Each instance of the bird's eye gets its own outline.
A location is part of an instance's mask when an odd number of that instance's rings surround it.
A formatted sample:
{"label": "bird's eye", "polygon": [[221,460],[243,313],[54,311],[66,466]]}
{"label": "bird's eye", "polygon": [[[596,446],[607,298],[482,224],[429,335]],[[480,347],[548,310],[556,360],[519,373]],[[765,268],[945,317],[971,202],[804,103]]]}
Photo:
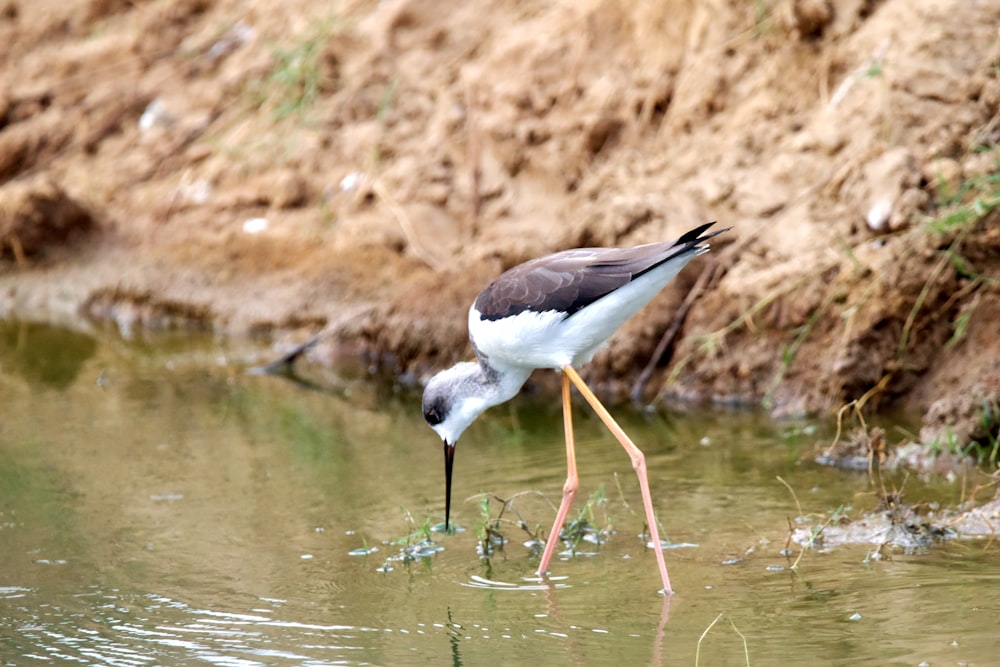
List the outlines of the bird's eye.
{"label": "bird's eye", "polygon": [[429,408],[424,412],[424,416],[427,423],[431,426],[435,426],[441,422],[442,418],[437,409],[435,408]]}

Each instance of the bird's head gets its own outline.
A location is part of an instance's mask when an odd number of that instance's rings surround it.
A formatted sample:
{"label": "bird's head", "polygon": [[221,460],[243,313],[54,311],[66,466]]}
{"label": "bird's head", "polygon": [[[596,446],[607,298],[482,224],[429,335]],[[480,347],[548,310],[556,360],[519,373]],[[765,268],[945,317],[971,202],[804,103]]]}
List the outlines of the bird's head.
{"label": "bird's head", "polygon": [[460,436],[475,419],[491,405],[482,395],[482,370],[478,363],[463,362],[437,374],[426,384],[422,404],[423,414],[426,421],[442,439],[444,448],[446,483],[446,506],[445,529],[449,526],[451,496],[451,485],[455,446]]}

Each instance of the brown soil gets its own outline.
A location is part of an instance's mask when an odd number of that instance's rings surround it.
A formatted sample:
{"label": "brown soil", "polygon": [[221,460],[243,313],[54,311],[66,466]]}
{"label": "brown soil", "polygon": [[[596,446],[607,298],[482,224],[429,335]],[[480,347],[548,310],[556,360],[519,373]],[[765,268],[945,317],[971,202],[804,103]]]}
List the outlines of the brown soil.
{"label": "brown soil", "polygon": [[588,372],[606,394],[622,396],[632,387],[690,288],[705,286],[646,385],[643,395],[767,405],[779,415],[831,410],[859,398],[866,409],[897,403],[927,411],[928,439],[982,418],[982,406],[1000,399],[1000,222],[998,211],[933,227],[927,222],[952,212],[996,207],[1000,124],[1000,4],[994,2],[883,0],[777,0],[762,3],[642,2],[607,0],[441,4],[427,0],[257,2],[190,0],[0,0],[0,316],[87,326],[107,321],[128,336],[144,328],[180,327],[294,339],[322,330],[328,335],[313,358],[359,357],[411,380],[467,354],[465,311],[477,290],[506,266],[567,246],[637,244],[674,236],[707,219],[733,226],[707,258],[696,263],[600,354]]}

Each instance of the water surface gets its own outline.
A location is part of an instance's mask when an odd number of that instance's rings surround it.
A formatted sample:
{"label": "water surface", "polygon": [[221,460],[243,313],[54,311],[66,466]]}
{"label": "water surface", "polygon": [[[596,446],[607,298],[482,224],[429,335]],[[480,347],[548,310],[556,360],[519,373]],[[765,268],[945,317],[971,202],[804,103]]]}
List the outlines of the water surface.
{"label": "water surface", "polygon": [[[443,519],[443,476],[440,443],[420,419],[419,396],[352,379],[325,393],[241,371],[246,354],[209,340],[130,344],[40,326],[0,324],[0,582],[0,658],[4,664],[174,665],[483,664],[694,664],[701,634],[700,665],[746,665],[744,642],[752,665],[800,664],[879,665],[996,664],[1000,615],[1000,555],[986,541],[954,541],[873,561],[869,545],[806,553],[792,571],[798,548],[785,555],[790,524],[803,520],[781,477],[794,489],[806,520],[821,521],[843,503],[855,515],[877,504],[865,474],[820,468],[809,461],[824,432],[809,423],[775,423],[747,413],[645,414],[623,408],[614,412],[647,455],[657,512],[673,547],[666,555],[676,593],[665,607],[652,552],[644,547],[641,503],[629,460],[580,402],[576,414],[581,488],[578,507],[598,488],[607,496],[592,517],[596,525],[614,529],[607,541],[555,559],[547,584],[533,576],[538,554],[524,544],[529,536],[511,523],[502,527],[509,544],[485,560],[477,552],[478,493],[518,499],[507,513],[547,532],[565,475],[558,401],[525,398],[491,411],[465,434],[456,456],[454,518],[466,531],[433,539],[443,550],[407,561],[405,538],[425,523]],[[958,482],[894,478],[909,499],[955,503],[963,493]]]}

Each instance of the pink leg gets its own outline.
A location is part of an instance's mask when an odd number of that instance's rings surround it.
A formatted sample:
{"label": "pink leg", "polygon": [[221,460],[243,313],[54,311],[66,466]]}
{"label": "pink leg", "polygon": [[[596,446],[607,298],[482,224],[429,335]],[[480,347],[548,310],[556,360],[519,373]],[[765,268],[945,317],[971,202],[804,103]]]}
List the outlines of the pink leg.
{"label": "pink leg", "polygon": [[638,476],[650,537],[653,543],[665,594],[670,595],[672,591],[663,554],[650,493],[644,455],[612,417],[574,369],[568,365],[563,368],[564,377],[569,378],[591,406],[602,421],[623,447],[631,458],[633,468]]}
{"label": "pink leg", "polygon": [[537,572],[540,575],[545,575],[556,547],[560,541],[560,533],[572,504],[579,485],[576,463],[570,399],[570,379],[563,373],[562,382],[562,388],[564,423],[567,455],[567,477],[563,490],[563,497],[554,523],[547,540]]}

